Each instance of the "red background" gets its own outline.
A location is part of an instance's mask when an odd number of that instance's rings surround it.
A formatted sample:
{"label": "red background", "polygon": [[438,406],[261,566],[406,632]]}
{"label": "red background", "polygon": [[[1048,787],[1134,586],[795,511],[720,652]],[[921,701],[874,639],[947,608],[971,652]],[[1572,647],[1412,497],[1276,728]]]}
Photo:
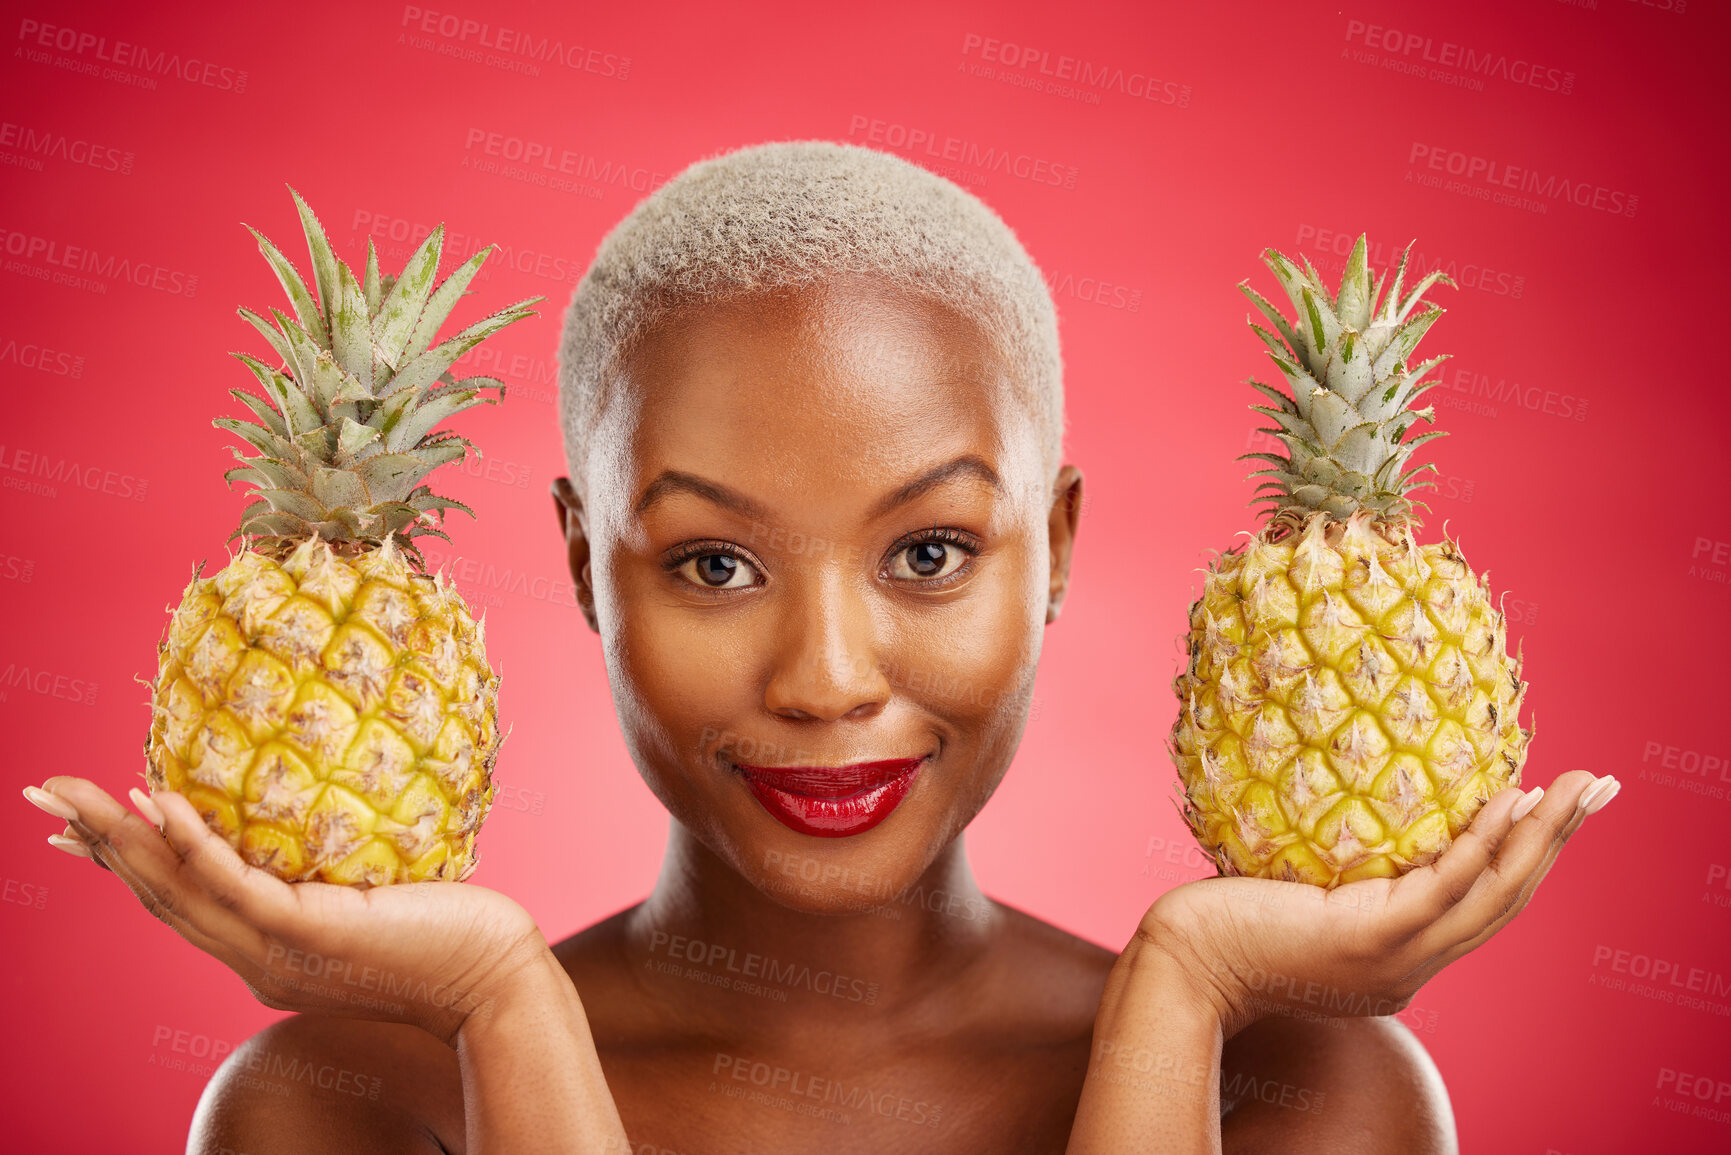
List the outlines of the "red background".
{"label": "red background", "polygon": [[[1731,1148],[1731,748],[1722,704],[1731,621],[1731,519],[1723,500],[1728,435],[1716,289],[1725,251],[1724,16],[1695,0],[1509,0],[1450,5],[1297,3],[827,6],[461,4],[456,17],[563,42],[573,62],[509,72],[455,22],[423,29],[403,6],[321,3],[269,6],[6,5],[1,151],[0,710],[11,790],[59,772],[89,774],[120,793],[137,775],[156,637],[194,562],[219,558],[243,500],[224,488],[226,390],[250,380],[225,351],[260,346],[233,309],[283,303],[240,220],[259,226],[304,263],[285,180],[304,192],[356,268],[373,221],[395,266],[406,230],[444,220],[468,241],[506,245],[471,310],[545,293],[544,314],[494,340],[516,394],[459,420],[495,471],[443,480],[481,519],[456,525],[460,585],[485,608],[511,726],[479,881],[517,896],[556,938],[639,898],[653,880],[666,824],[619,742],[595,640],[571,606],[545,489],[562,468],[551,387],[559,310],[601,236],[642,194],[631,187],[718,150],[775,138],[867,140],[872,120],[962,141],[955,169],[1013,225],[1054,280],[1068,365],[1070,457],[1087,471],[1089,492],[1068,612],[1050,632],[1034,717],[1015,767],[969,835],[979,875],[994,895],[1114,947],[1159,892],[1202,871],[1169,802],[1170,676],[1196,566],[1251,525],[1243,463],[1259,352],[1235,288],[1267,244],[1338,262],[1356,231],[1453,268],[1466,287],[1434,294],[1452,310],[1425,345],[1448,353],[1433,534],[1445,519],[1510,600],[1540,726],[1529,782],[1583,766],[1625,782],[1515,925],[1427,986],[1403,1017],[1442,1066],[1467,1150],[1566,1154]],[[177,1150],[206,1076],[199,1059],[271,1020],[231,975],[151,921],[113,880],[42,845],[53,823],[18,800],[0,814],[6,1097],[13,1151]],[[576,154],[577,190],[476,167],[491,133]],[[965,162],[968,145],[1074,169],[1073,189]],[[1537,207],[1498,203],[1472,157],[1534,175]],[[1124,72],[1061,92],[1022,86],[1066,57]],[[623,184],[581,177],[582,157],[628,174]],[[1080,779],[1113,802],[1097,813],[1070,787]],[[1542,195],[1554,177],[1586,204]],[[1692,1115],[1704,1085],[1720,1115]]]}

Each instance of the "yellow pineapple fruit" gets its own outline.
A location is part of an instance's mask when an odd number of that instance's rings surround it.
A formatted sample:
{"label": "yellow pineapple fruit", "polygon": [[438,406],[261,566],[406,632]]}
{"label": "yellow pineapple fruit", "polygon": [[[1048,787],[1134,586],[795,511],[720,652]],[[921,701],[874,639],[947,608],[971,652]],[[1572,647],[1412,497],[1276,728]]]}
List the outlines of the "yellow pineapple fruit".
{"label": "yellow pineapple fruit", "polygon": [[1438,857],[1495,792],[1518,783],[1531,735],[1518,721],[1525,686],[1486,578],[1473,574],[1452,540],[1419,544],[1414,496],[1431,464],[1404,468],[1415,449],[1441,432],[1406,437],[1416,421],[1434,422],[1434,410],[1412,408],[1440,357],[1412,365],[1413,349],[1443,311],[1431,305],[1414,315],[1427,288],[1448,278],[1434,271],[1402,298],[1406,254],[1390,276],[1371,278],[1362,236],[1350,255],[1338,294],[1330,294],[1307,259],[1301,268],[1272,249],[1264,257],[1298,312],[1294,323],[1246,284],[1240,287],[1277,332],[1252,324],[1285,380],[1286,389],[1250,382],[1271,404],[1252,408],[1269,419],[1285,453],[1253,453],[1272,516],[1254,538],[1217,558],[1190,613],[1186,665],[1173,684],[1181,707],[1169,743],[1182,783],[1184,818],[1221,873],[1298,881],[1329,887],[1364,878],[1393,876]]}
{"label": "yellow pineapple fruit", "polygon": [[463,459],[471,443],[435,425],[504,388],[493,378],[453,378],[452,364],[482,340],[530,312],[539,297],[512,305],[435,345],[436,333],[491,250],[482,250],[435,286],[444,228],[434,229],[397,277],[381,276],[370,240],[363,280],[336,258],[320,223],[296,193],[318,298],[277,247],[253,233],[291,301],[294,317],[272,309],[274,324],[243,308],[239,314],[266,338],[282,367],[237,353],[265,394],[231,391],[260,421],[217,420],[256,452],[226,476],[255,490],[236,532],[242,548],[213,578],[195,574],[161,642],[146,755],[150,789],[180,792],[251,863],[289,881],[313,880],[361,886],[465,877],[475,865],[475,837],[492,801],[491,772],[501,740],[496,713],[497,677],[488,665],[480,625],[441,575],[427,576],[414,538],[441,531],[444,510],[467,507],[432,493],[422,480],[439,465]]}

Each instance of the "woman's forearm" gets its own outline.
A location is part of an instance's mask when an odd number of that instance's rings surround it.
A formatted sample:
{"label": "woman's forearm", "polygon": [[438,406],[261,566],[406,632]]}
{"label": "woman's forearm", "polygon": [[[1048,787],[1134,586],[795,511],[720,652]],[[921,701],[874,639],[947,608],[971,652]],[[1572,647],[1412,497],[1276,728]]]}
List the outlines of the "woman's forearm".
{"label": "woman's forearm", "polygon": [[1090,1066],[1067,1151],[1068,1155],[1102,1155],[1134,1151],[1155,1151],[1177,1155],[1217,1155],[1221,1150],[1219,1103],[1220,1067],[1223,1036],[1221,1013],[1191,981],[1176,962],[1138,937],[1126,949],[1110,976],[1096,1020]]}
{"label": "woman's forearm", "polygon": [[468,1154],[483,1155],[528,1151],[612,1155],[629,1150],[621,1120],[606,1083],[578,993],[549,950],[543,959],[515,974],[509,986],[469,1015],[458,1035],[457,1046],[463,1086]]}

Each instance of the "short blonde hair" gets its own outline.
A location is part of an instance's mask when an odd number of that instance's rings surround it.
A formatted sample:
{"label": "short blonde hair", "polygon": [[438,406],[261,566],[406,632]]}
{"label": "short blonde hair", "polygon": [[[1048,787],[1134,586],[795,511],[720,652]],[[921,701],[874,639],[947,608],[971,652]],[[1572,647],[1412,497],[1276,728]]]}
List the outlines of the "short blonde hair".
{"label": "short blonde hair", "polygon": [[833,275],[871,274],[949,306],[982,325],[1004,356],[1040,422],[1047,476],[1054,476],[1061,458],[1063,429],[1062,369],[1055,310],[1044,278],[1009,226],[978,198],[942,177],[885,152],[828,142],[802,141],[761,144],[695,163],[646,198],[605,237],[566,311],[560,351],[560,408],[567,458],[574,472],[580,469],[612,373],[637,338],[668,312],[697,301],[811,286]]}

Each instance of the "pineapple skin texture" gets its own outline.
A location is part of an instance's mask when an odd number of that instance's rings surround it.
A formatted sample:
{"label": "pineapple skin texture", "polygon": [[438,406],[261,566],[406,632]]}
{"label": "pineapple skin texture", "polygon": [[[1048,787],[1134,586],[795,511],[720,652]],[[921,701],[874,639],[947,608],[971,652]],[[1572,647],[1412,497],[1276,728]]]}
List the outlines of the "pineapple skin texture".
{"label": "pineapple skin texture", "polygon": [[501,741],[496,710],[498,679],[487,663],[481,630],[458,595],[442,581],[414,573],[393,545],[345,559],[314,539],[280,562],[245,549],[211,579],[194,575],[161,643],[146,756],[149,788],[179,792],[252,864],[286,880],[365,885],[462,879],[475,865],[475,838],[493,800],[492,769]]}
{"label": "pineapple skin texture", "polygon": [[1216,559],[1201,597],[1191,606],[1187,666],[1173,682],[1181,707],[1169,746],[1183,784],[1185,820],[1222,873],[1334,886],[1366,878],[1393,877],[1433,860],[1465,829],[1488,798],[1519,780],[1532,733],[1517,721],[1524,693],[1519,660],[1507,654],[1505,618],[1492,602],[1487,580],[1473,574],[1452,540],[1418,546],[1409,526],[1379,530],[1367,512],[1343,522],[1326,513],[1278,522],[1249,544]]}

